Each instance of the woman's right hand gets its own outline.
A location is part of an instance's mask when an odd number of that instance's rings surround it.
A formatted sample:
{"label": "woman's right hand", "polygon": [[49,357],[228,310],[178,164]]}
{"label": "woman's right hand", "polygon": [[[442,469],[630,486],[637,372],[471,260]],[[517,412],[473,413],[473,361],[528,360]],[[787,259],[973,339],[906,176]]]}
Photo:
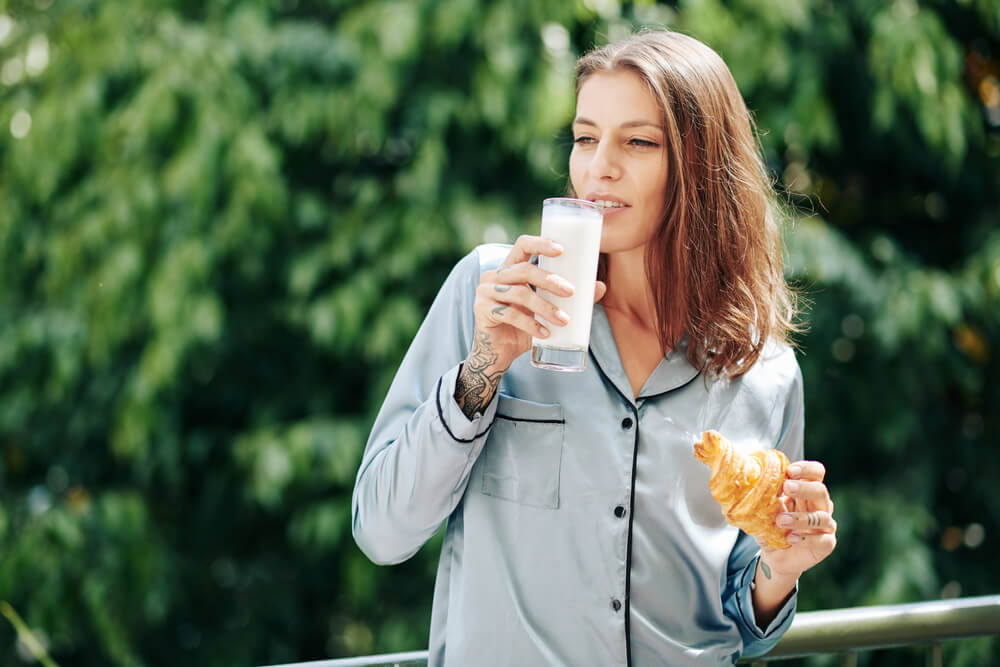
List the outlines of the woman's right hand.
{"label": "woman's right hand", "polygon": [[549,329],[535,319],[536,314],[547,322],[560,326],[568,323],[568,316],[532,288],[540,288],[559,296],[572,296],[573,286],[561,277],[543,270],[530,261],[533,254],[557,258],[563,251],[562,247],[551,240],[536,236],[523,235],[518,238],[504,262],[495,270],[484,272],[481,277],[474,304],[475,324],[474,346],[487,347],[496,357],[491,366],[504,372],[516,358],[530,349],[532,337],[545,338],[550,335]]}
{"label": "woman's right hand", "polygon": [[[530,349],[532,337],[547,338],[550,330],[535,319],[536,315],[558,327],[568,323],[568,316],[532,288],[543,289],[557,296],[571,296],[574,288],[565,279],[542,269],[530,261],[533,254],[557,258],[562,252],[562,247],[549,239],[536,236],[521,235],[517,240],[507,257],[498,269],[483,273],[477,288],[474,309],[475,324],[473,346],[456,383],[455,398],[469,419],[477,412],[481,412],[492,399],[501,378],[516,358]],[[599,281],[595,290],[595,302],[603,296],[606,287]]]}

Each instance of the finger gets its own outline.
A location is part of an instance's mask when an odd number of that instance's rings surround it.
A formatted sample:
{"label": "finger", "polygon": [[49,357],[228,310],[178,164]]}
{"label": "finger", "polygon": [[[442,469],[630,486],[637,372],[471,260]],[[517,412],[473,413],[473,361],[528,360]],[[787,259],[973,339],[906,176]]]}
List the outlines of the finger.
{"label": "finger", "polygon": [[786,496],[795,501],[803,501],[807,503],[812,503],[832,513],[833,507],[826,485],[821,482],[815,481],[785,480],[783,487],[783,491]]}
{"label": "finger", "polygon": [[595,281],[595,295],[594,302],[597,303],[603,298],[607,291],[607,287],[605,283],[601,281]]}
{"label": "finger", "polygon": [[813,511],[811,512],[794,512],[780,513],[776,520],[776,525],[782,528],[802,533],[818,532],[832,533],[836,532],[837,523],[830,513],[821,511]]}
{"label": "finger", "polygon": [[495,283],[508,285],[519,284],[528,284],[549,291],[558,296],[569,297],[574,293],[573,285],[563,277],[540,268],[528,262],[501,267],[491,278]]}
{"label": "finger", "polygon": [[549,239],[538,236],[522,235],[516,241],[513,247],[501,266],[508,266],[528,261],[532,255],[542,255],[555,257],[561,254],[563,250],[562,246]]}
{"label": "finger", "polygon": [[526,313],[532,316],[536,315],[551,323],[561,326],[565,325],[570,321],[567,313],[528,287],[521,285],[510,285],[498,284],[490,288],[486,286],[480,286],[482,291],[493,290],[488,294],[483,294],[483,298],[489,298],[502,304],[518,305]]}
{"label": "finger", "polygon": [[786,538],[793,547],[797,549],[804,549],[808,551],[817,563],[827,557],[834,549],[837,543],[837,539],[835,533],[823,533],[802,535],[794,533],[790,533]]}
{"label": "finger", "polygon": [[795,462],[788,466],[787,470],[787,474],[790,479],[805,479],[817,481],[822,481],[825,477],[825,466],[821,463],[817,461],[808,461],[804,460]]}
{"label": "finger", "polygon": [[545,339],[551,332],[531,315],[524,312],[514,305],[500,303],[495,301],[484,303],[481,307],[481,320],[486,327],[496,327],[504,324],[512,326],[530,335]]}

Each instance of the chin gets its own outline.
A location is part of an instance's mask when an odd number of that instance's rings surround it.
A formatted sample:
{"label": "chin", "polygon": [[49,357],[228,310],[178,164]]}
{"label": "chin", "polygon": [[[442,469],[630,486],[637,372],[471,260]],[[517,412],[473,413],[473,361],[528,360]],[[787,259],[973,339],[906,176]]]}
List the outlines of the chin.
{"label": "chin", "polygon": [[643,239],[627,238],[623,238],[619,235],[612,233],[603,233],[600,246],[600,252],[604,254],[616,254],[645,249],[647,241]]}

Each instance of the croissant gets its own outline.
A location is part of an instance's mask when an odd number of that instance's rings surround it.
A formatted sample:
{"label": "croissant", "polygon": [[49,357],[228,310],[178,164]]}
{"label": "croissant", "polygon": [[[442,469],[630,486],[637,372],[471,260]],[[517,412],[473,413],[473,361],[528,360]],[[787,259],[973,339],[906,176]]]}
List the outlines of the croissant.
{"label": "croissant", "polygon": [[790,546],[785,537],[788,531],[775,526],[776,514],[784,509],[779,498],[789,462],[784,453],[774,449],[758,451],[747,454],[739,451],[716,431],[710,430],[703,433],[702,440],[694,445],[694,453],[697,459],[712,468],[709,489],[712,495],[719,503],[728,522],[750,535],[762,539],[769,547],[784,548]]}

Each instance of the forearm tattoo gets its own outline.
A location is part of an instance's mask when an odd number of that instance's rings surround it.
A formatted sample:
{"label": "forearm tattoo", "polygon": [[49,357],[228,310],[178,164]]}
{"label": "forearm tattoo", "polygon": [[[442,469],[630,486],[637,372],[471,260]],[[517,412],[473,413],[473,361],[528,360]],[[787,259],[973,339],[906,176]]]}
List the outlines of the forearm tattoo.
{"label": "forearm tattoo", "polygon": [[471,420],[477,412],[482,412],[492,399],[496,391],[504,371],[494,369],[493,366],[499,358],[493,348],[489,338],[484,332],[476,330],[473,347],[457,378],[454,397],[467,418]]}

